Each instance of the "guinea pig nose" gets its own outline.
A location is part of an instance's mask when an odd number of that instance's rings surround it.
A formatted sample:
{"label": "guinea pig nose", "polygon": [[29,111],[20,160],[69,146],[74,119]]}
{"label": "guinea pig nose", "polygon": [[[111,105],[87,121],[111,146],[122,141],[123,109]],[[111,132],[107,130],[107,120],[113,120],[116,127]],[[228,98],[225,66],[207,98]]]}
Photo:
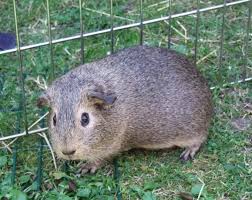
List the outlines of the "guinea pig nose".
{"label": "guinea pig nose", "polygon": [[77,151],[75,150],[64,150],[61,152],[65,155],[72,155]]}

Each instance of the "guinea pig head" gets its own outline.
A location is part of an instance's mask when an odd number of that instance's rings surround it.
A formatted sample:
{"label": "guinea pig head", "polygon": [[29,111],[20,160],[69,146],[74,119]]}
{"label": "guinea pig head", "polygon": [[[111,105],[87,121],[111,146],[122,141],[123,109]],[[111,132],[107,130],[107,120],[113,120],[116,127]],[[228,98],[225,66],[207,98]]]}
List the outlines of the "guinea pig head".
{"label": "guinea pig head", "polygon": [[103,87],[88,87],[83,89],[75,88],[74,87],[66,89],[51,87],[50,86],[38,99],[37,103],[39,107],[44,106],[50,107],[50,113],[48,119],[49,135],[52,146],[58,157],[69,160],[97,160],[109,145],[113,136],[113,131],[110,122],[113,121],[113,110],[115,105],[116,97],[113,93],[105,91]]}

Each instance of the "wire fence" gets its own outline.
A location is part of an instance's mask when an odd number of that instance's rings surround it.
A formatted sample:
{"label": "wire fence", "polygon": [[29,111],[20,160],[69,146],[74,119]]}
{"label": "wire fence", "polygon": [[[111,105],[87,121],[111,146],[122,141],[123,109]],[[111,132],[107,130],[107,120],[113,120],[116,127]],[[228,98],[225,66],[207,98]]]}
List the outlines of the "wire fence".
{"label": "wire fence", "polygon": [[[18,25],[17,8],[16,1],[13,0],[13,14],[15,23],[16,41],[16,48],[0,51],[0,55],[15,53],[18,55],[19,71],[19,81],[21,90],[18,108],[12,112],[16,113],[17,117],[16,128],[15,133],[0,137],[0,142],[5,150],[14,144],[12,153],[13,157],[12,178],[12,183],[15,183],[18,146],[15,142],[20,137],[32,134],[38,134],[42,137],[39,142],[38,155],[37,185],[39,190],[42,181],[43,151],[45,145],[44,141],[50,146],[46,134],[47,128],[45,123],[45,119],[48,113],[44,111],[40,114],[40,118],[29,126],[30,122],[27,117],[26,100],[26,93],[25,88],[23,54],[26,51],[33,49],[38,49],[44,46],[49,46],[50,60],[50,82],[55,78],[55,63],[53,46],[56,44],[75,40],[80,42],[81,54],[81,58],[80,63],[85,63],[85,44],[84,39],[93,36],[106,34],[110,34],[110,49],[111,53],[114,53],[115,41],[115,32],[135,28],[139,28],[139,44],[144,44],[144,30],[145,26],[165,21],[169,22],[167,28],[167,48],[171,48],[171,23],[173,19],[192,15],[196,15],[195,25],[194,52],[194,62],[197,64],[198,56],[199,27],[201,14],[204,13],[215,10],[222,10],[222,16],[220,32],[218,69],[221,69],[223,65],[223,47],[225,27],[225,17],[228,7],[231,7],[239,5],[245,5],[247,8],[247,17],[246,34],[244,40],[244,52],[243,54],[244,64],[242,68],[242,79],[225,84],[227,85],[251,81],[252,77],[249,77],[247,71],[249,46],[249,42],[251,35],[251,20],[252,0],[247,0],[231,1],[224,0],[222,4],[211,6],[204,8],[200,8],[200,1],[197,0],[197,9],[176,14],[172,14],[172,10],[173,0],[169,1],[168,11],[166,16],[148,20],[144,20],[143,15],[143,0],[139,0],[140,8],[139,12],[140,20],[141,21],[121,26],[114,26],[113,0],[110,0],[110,28],[91,32],[85,32],[84,21],[82,17],[83,13],[82,4],[83,6],[83,0],[79,0],[80,28],[80,32],[73,36],[56,39],[52,39],[51,15],[50,4],[49,0],[46,0],[46,8],[48,36],[49,40],[45,42],[25,46],[21,46],[20,39],[20,34]],[[121,200],[121,195],[119,185],[119,174],[116,160],[115,163],[115,180],[117,184],[117,198]],[[24,118],[24,129],[21,129],[21,118]],[[35,125],[39,125],[42,128],[34,129]],[[221,73],[220,72],[218,78],[221,84]]]}

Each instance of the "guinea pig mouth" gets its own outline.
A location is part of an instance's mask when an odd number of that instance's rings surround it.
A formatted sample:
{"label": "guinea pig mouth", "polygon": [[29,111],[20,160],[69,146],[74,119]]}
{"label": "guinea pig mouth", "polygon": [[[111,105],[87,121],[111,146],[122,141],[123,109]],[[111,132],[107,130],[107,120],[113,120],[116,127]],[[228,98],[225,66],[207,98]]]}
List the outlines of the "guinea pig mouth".
{"label": "guinea pig mouth", "polygon": [[57,156],[61,159],[68,160],[84,160],[85,159],[84,156],[78,153],[76,153],[72,155],[64,155],[63,153],[59,153],[61,154]]}
{"label": "guinea pig mouth", "polygon": [[66,160],[78,160],[73,156],[68,156],[67,155]]}
{"label": "guinea pig mouth", "polygon": [[72,155],[64,156],[66,155],[62,155],[58,157],[65,160],[81,160],[76,156]]}

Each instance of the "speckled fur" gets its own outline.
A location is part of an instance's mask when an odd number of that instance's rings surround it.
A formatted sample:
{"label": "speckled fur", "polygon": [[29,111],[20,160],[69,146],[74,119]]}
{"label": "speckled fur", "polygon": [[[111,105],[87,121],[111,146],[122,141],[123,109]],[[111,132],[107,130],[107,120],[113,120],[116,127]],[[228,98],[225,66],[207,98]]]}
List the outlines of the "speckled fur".
{"label": "speckled fur", "polygon": [[[50,100],[51,112],[49,123],[49,130],[53,147],[59,157],[67,159],[81,159],[91,161],[103,160],[109,158],[114,155],[132,148],[142,148],[153,149],[168,148],[174,146],[178,146],[182,148],[189,148],[195,146],[199,147],[207,138],[208,128],[212,113],[212,107],[210,91],[205,80],[191,63],[182,55],[170,50],[143,46],[138,46],[120,51],[101,60],[81,66],[72,70],[52,83],[46,92]],[[97,88],[102,90],[106,93],[113,94],[118,98],[110,109],[98,110],[88,102],[86,96],[87,92]],[[80,117],[82,112],[88,112],[90,115],[90,124],[86,127],[81,127],[80,122]],[[62,150],[70,150],[72,149],[77,150],[75,154],[71,156],[66,156],[62,154]],[[57,123],[55,127],[52,126],[52,117],[54,112],[57,116]]]}

